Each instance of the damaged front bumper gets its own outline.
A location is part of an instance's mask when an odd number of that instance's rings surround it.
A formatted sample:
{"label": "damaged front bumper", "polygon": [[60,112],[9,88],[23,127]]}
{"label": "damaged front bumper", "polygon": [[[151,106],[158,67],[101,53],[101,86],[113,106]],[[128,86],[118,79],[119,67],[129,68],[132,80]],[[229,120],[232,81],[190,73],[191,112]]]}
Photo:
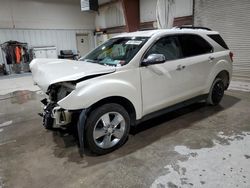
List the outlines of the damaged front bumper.
{"label": "damaged front bumper", "polygon": [[46,98],[42,100],[41,101],[44,106],[43,111],[44,112],[39,114],[43,119],[43,125],[46,129],[61,128],[59,127],[64,128],[70,125],[74,119],[72,118],[74,113],[75,114],[79,115],[75,117],[79,117],[77,121],[77,128],[79,143],[79,152],[81,156],[83,155],[84,151],[84,128],[87,116],[87,113],[88,109],[84,109],[80,111],[72,111],[66,110],[62,108],[55,103],[54,103],[49,102]]}
{"label": "damaged front bumper", "polygon": [[50,129],[51,128],[56,128],[68,125],[71,123],[71,118],[72,114],[73,113],[68,110],[64,109],[59,105],[58,104],[59,101],[64,98],[72,92],[75,88],[75,84],[71,82],[61,82],[63,83],[58,83],[50,85],[47,90],[46,93],[48,95],[48,99],[46,98],[42,100],[41,101],[44,106],[43,108],[43,112],[44,113],[40,114],[43,118],[44,119],[43,124],[46,128]]}
{"label": "damaged front bumper", "polygon": [[[72,114],[73,112],[64,109],[59,106],[55,103],[49,102],[46,98],[42,100],[41,101],[44,106],[43,109],[43,113],[40,113],[38,114],[44,118],[50,119],[49,124],[50,122],[50,125],[44,124],[45,128],[49,127],[53,128],[57,128],[68,125],[71,123],[72,118]],[[44,122],[49,122],[45,120]],[[53,120],[53,122],[50,121]]]}
{"label": "damaged front bumper", "polygon": [[52,110],[52,111],[51,115],[55,122],[54,125],[55,127],[59,127],[67,125],[71,123],[72,112],[70,112],[67,110],[65,110],[58,106],[55,106]]}

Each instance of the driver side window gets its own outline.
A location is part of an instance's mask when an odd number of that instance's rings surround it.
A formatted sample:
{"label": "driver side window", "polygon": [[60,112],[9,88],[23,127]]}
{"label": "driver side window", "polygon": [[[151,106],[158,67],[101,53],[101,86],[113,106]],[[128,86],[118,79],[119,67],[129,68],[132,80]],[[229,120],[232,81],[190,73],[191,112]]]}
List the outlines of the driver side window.
{"label": "driver side window", "polygon": [[169,60],[173,60],[181,58],[182,56],[181,48],[179,44],[178,39],[176,36],[168,36],[160,39],[152,46],[146,54],[145,57],[146,58],[151,54],[160,54],[164,55],[167,61]]}

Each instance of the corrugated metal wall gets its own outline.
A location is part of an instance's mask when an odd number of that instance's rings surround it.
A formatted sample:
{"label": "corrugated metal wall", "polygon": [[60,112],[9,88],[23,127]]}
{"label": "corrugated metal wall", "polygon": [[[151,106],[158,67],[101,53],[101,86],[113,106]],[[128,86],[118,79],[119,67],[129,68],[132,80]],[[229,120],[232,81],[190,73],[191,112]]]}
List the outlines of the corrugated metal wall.
{"label": "corrugated metal wall", "polygon": [[222,36],[230,48],[234,53],[233,74],[233,78],[239,80],[245,80],[250,81],[250,11],[250,1],[248,0],[200,0],[195,0],[195,25],[199,26],[203,26],[211,28],[220,32]]}
{"label": "corrugated metal wall", "polygon": [[[29,46],[55,46],[57,47],[58,55],[60,50],[65,50],[70,49],[74,51],[75,53],[77,52],[76,41],[76,34],[79,33],[89,33],[90,39],[90,45],[91,49],[94,47],[93,36],[92,32],[85,30],[44,30],[14,29],[0,29],[0,42],[1,44],[9,40],[15,40],[21,42],[27,42]],[[4,62],[4,60],[2,56],[2,53],[0,53],[0,63]]]}

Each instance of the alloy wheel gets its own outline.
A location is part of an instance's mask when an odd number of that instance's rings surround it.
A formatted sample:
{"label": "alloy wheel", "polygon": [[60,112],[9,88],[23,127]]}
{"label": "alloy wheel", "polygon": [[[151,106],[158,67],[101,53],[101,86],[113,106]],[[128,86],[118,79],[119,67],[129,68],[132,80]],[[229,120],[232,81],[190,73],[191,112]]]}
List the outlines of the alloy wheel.
{"label": "alloy wheel", "polygon": [[99,147],[103,149],[107,149],[112,147],[116,145],[121,139],[124,135],[126,126],[124,117],[119,113],[117,112],[108,112],[100,117],[96,123],[94,128],[93,135],[94,140],[96,145]]}

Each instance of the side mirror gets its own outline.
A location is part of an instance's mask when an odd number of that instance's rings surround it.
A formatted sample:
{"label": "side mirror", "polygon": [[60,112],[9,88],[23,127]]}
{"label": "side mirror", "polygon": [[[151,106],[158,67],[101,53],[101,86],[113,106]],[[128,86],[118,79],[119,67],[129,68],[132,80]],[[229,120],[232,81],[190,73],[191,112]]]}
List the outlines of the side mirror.
{"label": "side mirror", "polygon": [[142,65],[145,66],[156,64],[164,63],[166,61],[166,57],[162,54],[150,54],[147,58],[142,61]]}

